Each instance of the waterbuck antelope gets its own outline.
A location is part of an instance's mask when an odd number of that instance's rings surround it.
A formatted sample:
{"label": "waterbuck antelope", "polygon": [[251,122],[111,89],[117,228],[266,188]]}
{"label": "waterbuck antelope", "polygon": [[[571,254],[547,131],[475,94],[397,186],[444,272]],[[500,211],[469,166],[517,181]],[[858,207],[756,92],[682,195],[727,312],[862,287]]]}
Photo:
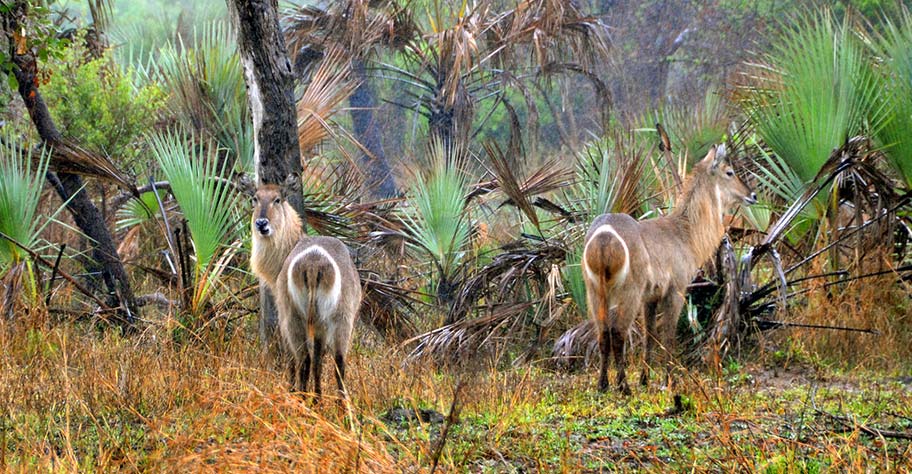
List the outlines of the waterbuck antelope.
{"label": "waterbuck antelope", "polygon": [[601,356],[598,389],[604,392],[608,387],[607,369],[609,358],[613,356],[617,372],[617,387],[623,394],[631,393],[626,380],[625,346],[633,322],[644,315],[646,333],[645,362],[640,382],[647,386],[656,341],[664,346],[662,353],[668,374],[674,349],[676,324],[684,302],[685,291],[699,267],[713,255],[725,232],[723,217],[724,212],[742,202],[748,205],[756,203],[756,195],[735,173],[726,156],[724,144],[711,149],[705,158],[695,165],[685,184],[683,192],[673,212],[666,216],[639,221],[626,214],[605,214],[596,218],[587,232],[581,264],[586,288],[589,311],[596,328]]}
{"label": "waterbuck antelope", "polygon": [[304,392],[312,371],[314,382],[314,394],[321,395],[321,379],[323,352],[328,351],[333,354],[336,381],[340,392],[344,395],[345,358],[350,346],[352,333],[362,295],[359,276],[347,248],[340,240],[330,237],[309,237],[303,234],[301,222],[293,208],[284,200],[278,186],[264,186],[257,189],[252,224],[253,230],[251,260],[251,269],[272,289],[278,311],[279,329],[286,348],[291,357],[289,361],[289,373],[292,390]]}

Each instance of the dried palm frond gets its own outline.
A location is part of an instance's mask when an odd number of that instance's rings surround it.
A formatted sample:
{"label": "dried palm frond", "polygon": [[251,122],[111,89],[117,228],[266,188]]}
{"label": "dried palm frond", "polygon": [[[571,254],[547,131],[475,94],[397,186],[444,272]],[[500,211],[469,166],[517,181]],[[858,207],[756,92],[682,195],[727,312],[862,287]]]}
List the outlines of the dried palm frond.
{"label": "dried palm frond", "polygon": [[136,189],[133,179],[118,169],[109,157],[85,149],[70,141],[63,140],[52,149],[52,157],[49,168],[53,171],[70,173],[83,175],[109,181],[134,193]]}
{"label": "dried palm frond", "polygon": [[496,179],[485,186],[487,192],[498,189],[506,195],[508,199],[503,204],[515,205],[526,217],[530,219],[535,227],[539,228],[539,220],[530,197],[560,189],[569,184],[572,172],[555,161],[546,162],[521,183],[516,172],[520,161],[519,159],[509,160],[496,143],[491,141],[485,143],[484,146],[492,166]]}
{"label": "dried palm frond", "polygon": [[298,135],[302,158],[311,154],[313,149],[327,137],[334,134],[329,122],[334,114],[339,111],[339,105],[350,96],[358,85],[351,77],[351,65],[343,50],[336,48],[325,55],[304,92],[303,96],[297,101]]}
{"label": "dried palm frond", "polygon": [[650,180],[656,180],[662,171],[655,169],[653,175],[648,175],[649,153],[642,143],[632,132],[618,134],[605,140],[592,143],[581,153],[576,155],[576,178],[573,185],[564,188],[558,208],[565,211],[560,213],[570,221],[587,221],[601,214],[612,212],[637,215],[647,198],[644,187],[648,187]]}
{"label": "dried palm frond", "polygon": [[386,280],[377,272],[362,270],[360,274],[364,295],[361,312],[362,318],[382,334],[399,339],[410,337],[416,333],[417,329],[411,315],[415,314],[416,306],[424,304],[415,297],[413,291]]}
{"label": "dried palm frond", "polygon": [[299,53],[315,50],[321,52],[327,49],[342,49],[353,59],[365,58],[377,46],[401,47],[408,38],[412,38],[416,32],[416,28],[409,15],[409,10],[395,1],[355,0],[332,2],[326,9],[313,5],[301,5],[285,11],[283,15],[283,29],[292,62],[297,64]]}
{"label": "dried palm frond", "polygon": [[306,225],[318,234],[337,236],[344,239],[352,239],[358,230],[352,225],[366,208],[358,204],[363,194],[363,177],[359,170],[349,162],[321,163],[316,158],[306,161],[302,175],[302,186],[304,197],[304,209]]}
{"label": "dried palm frond", "polygon": [[574,371],[594,364],[599,358],[598,344],[593,321],[587,318],[565,332],[555,341],[552,351],[552,355],[558,367],[567,371]]}
{"label": "dried palm frond", "polygon": [[542,293],[541,289],[546,288],[551,265],[563,263],[566,253],[564,246],[556,241],[525,239],[501,247],[501,253],[495,256],[490,263],[481,268],[460,284],[447,316],[447,321],[452,322],[462,320],[474,311],[482,308],[477,307],[478,302],[484,300],[486,306],[508,304],[528,297],[528,289]]}
{"label": "dried palm frond", "polygon": [[475,319],[458,321],[405,341],[403,345],[417,344],[406,360],[413,361],[426,357],[444,361],[470,363],[478,360],[481,353],[498,349],[494,345],[498,343],[513,342],[520,338],[522,318],[518,317],[534,306],[533,302],[526,302],[493,306],[489,314]]}

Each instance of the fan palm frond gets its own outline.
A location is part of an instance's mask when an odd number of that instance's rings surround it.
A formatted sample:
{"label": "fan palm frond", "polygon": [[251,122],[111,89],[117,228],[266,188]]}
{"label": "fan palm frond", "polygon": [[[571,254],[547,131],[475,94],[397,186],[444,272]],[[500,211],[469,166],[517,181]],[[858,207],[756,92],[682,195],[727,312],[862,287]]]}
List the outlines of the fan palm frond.
{"label": "fan palm frond", "polygon": [[357,86],[351,75],[351,65],[343,50],[339,49],[333,49],[324,57],[301,98],[297,104],[298,130],[299,143],[302,153],[302,157],[312,155],[312,150],[333,132],[329,122],[332,116],[340,110],[340,106],[354,91]]}
{"label": "fan palm frond", "polygon": [[195,257],[193,268],[193,288],[190,311],[198,315],[210,296],[213,288],[227,267],[228,261],[239,248],[242,234],[248,228],[240,223],[242,218],[239,214],[239,196],[225,176],[226,172],[224,165],[218,166],[217,148],[211,143],[204,147],[185,141],[177,132],[152,135],[150,139],[152,152],[170,184],[171,191],[187,223]]}
{"label": "fan palm frond", "polygon": [[[20,146],[19,140],[6,132],[0,144],[0,232],[24,246],[32,249],[37,244],[40,232],[43,228],[38,218],[37,211],[51,155],[45,148],[37,155],[37,159],[33,161],[32,156]],[[24,259],[28,256],[19,246],[4,238],[0,238],[0,266],[4,272]]]}
{"label": "fan palm frond", "polygon": [[252,122],[248,110],[243,72],[235,46],[234,33],[226,22],[212,22],[194,30],[192,41],[185,43],[182,38],[169,42],[160,49],[158,57],[151,61],[148,67],[150,76],[165,85],[172,93],[171,108],[185,128],[217,142],[219,146],[227,150],[239,171],[252,172],[253,141]]}
{"label": "fan palm frond", "polygon": [[837,24],[829,10],[801,18],[786,28],[781,37],[773,42],[770,53],[754,63],[744,104],[757,132],[774,153],[783,158],[792,170],[806,183],[814,177],[829,158],[833,150],[839,148],[851,138],[864,132],[875,133],[880,130],[888,111],[879,97],[883,90],[882,84],[875,75],[863,48],[854,34],[849,19]]}
{"label": "fan palm frond", "polygon": [[912,138],[909,133],[912,128],[912,14],[904,7],[903,12],[897,22],[889,18],[884,18],[885,33],[875,37],[872,43],[884,67],[886,91],[886,99],[891,105],[889,118],[875,136],[879,145],[883,148],[889,162],[904,180],[907,188],[912,188]]}

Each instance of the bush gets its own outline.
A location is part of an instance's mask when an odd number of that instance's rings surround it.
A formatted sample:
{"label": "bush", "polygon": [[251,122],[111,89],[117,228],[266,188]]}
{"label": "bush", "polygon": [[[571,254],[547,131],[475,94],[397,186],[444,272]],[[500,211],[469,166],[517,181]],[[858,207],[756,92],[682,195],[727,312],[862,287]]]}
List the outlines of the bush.
{"label": "bush", "polygon": [[65,136],[71,137],[87,148],[106,153],[112,157],[114,161],[127,167],[133,167],[135,159],[142,153],[142,137],[159,119],[165,95],[155,83],[147,83],[137,87],[132,79],[133,70],[121,70],[113,60],[109,51],[99,58],[86,60],[87,52],[81,39],[77,39],[62,55],[61,59],[49,62],[50,79],[42,89],[55,122]]}

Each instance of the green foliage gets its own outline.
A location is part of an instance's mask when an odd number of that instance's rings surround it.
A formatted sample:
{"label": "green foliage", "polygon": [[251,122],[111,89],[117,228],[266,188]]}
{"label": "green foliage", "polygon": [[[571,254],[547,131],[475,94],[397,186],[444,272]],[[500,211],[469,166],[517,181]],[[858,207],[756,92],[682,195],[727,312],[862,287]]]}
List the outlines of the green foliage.
{"label": "green foliage", "polygon": [[169,108],[186,128],[217,142],[220,147],[226,149],[238,170],[252,172],[253,141],[252,124],[248,109],[243,72],[235,46],[234,34],[225,22],[212,22],[194,31],[192,43],[187,44],[180,38],[165,45],[160,51],[159,57],[148,66],[151,77],[161,82],[170,93]]}
{"label": "green foliage", "polygon": [[876,136],[879,145],[883,147],[890,163],[903,178],[907,187],[912,187],[912,138],[908,135],[912,129],[912,15],[905,9],[896,23],[888,18],[884,19],[884,34],[876,38],[874,45],[877,53],[881,58],[885,75],[886,92],[885,97],[890,103],[890,116]]}
{"label": "green foliage", "polygon": [[878,100],[882,85],[873,72],[864,50],[847,21],[838,24],[828,11],[804,17],[785,27],[782,35],[773,42],[767,58],[768,66],[755,66],[754,71],[760,78],[759,87],[751,89],[747,105],[747,111],[764,142],[806,183],[814,177],[833,150],[843,145],[847,139],[865,131],[877,132],[884,120],[885,110]]}
{"label": "green foliage", "polygon": [[435,261],[442,278],[446,280],[453,275],[458,264],[462,261],[470,239],[472,226],[466,207],[466,197],[468,193],[468,178],[464,165],[464,160],[456,157],[459,153],[448,149],[442,145],[438,144],[429,147],[429,169],[425,171],[417,170],[410,191],[410,205],[403,217],[403,223],[413,240],[412,247],[419,252],[429,254]]}
{"label": "green foliage", "polygon": [[569,249],[566,256],[565,263],[562,269],[562,277],[566,287],[569,291],[570,296],[577,307],[580,315],[585,316],[588,314],[588,305],[586,297],[586,289],[581,264],[583,249],[583,239],[581,238],[576,240],[576,245]]}
{"label": "green foliage", "polygon": [[[50,155],[43,149],[35,163],[28,154],[26,146],[11,135],[5,133],[0,148],[0,232],[29,248],[34,248],[38,242],[40,233],[45,225],[40,225],[37,212]],[[0,266],[4,272],[29,257],[23,250],[5,238],[0,238]]]}
{"label": "green foliage", "polygon": [[133,70],[124,71],[113,61],[110,52],[106,52],[102,57],[85,61],[87,52],[81,39],[77,39],[72,46],[64,51],[61,58],[49,64],[50,80],[41,88],[55,122],[62,132],[88,148],[101,151],[113,157],[117,162],[129,166],[134,164],[143,165],[137,160],[143,152],[141,137],[158,121],[165,96],[156,84],[150,83],[134,87]]}
{"label": "green foliage", "polygon": [[[131,199],[125,203],[123,207],[117,210],[117,219],[115,227],[118,231],[147,222],[154,218],[156,212],[159,208],[155,193],[151,192],[146,192],[140,195],[138,199]],[[159,190],[159,196],[161,197],[163,193]]]}
{"label": "green foliage", "polygon": [[589,220],[604,213],[636,213],[643,203],[642,186],[649,184],[644,172],[648,158],[641,140],[631,134],[610,137],[590,143],[576,157],[575,169],[576,173],[576,182],[565,191],[565,199],[567,204]]}
{"label": "green foliage", "polygon": [[219,165],[217,148],[212,144],[205,146],[186,141],[177,133],[150,135],[152,151],[162,171],[171,185],[172,194],[177,201],[188,226],[195,256],[193,271],[193,295],[190,308],[192,313],[199,314],[211,294],[212,286],[217,282],[240,245],[241,233],[246,226],[239,224],[242,218],[239,214],[240,197],[226,177],[224,165]]}
{"label": "green foliage", "polygon": [[701,159],[708,153],[711,146],[722,141],[727,131],[728,118],[725,108],[725,103],[717,89],[708,89],[702,103],[692,104],[677,104],[667,105],[655,112],[644,126],[651,127],[656,123],[662,124],[668,135],[675,153],[683,152],[687,158],[688,164],[692,164]]}

